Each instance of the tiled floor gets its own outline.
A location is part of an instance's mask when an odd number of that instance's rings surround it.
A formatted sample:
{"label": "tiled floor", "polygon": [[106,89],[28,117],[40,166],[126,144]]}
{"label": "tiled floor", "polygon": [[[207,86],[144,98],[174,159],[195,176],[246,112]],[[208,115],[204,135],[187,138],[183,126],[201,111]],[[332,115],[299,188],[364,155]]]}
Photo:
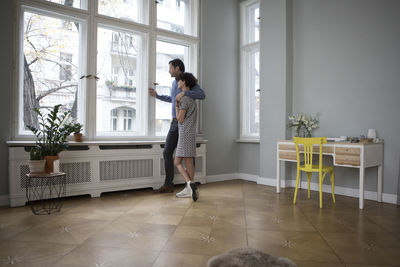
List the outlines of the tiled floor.
{"label": "tiled floor", "polygon": [[[151,189],[137,190],[105,194],[101,198],[77,197],[67,199],[59,214],[34,216],[28,207],[14,208],[0,208],[0,265],[27,266],[119,266],[206,266],[207,261],[214,255],[239,247],[253,247],[274,255],[288,257],[301,266],[400,266],[400,207],[366,200],[364,211],[358,210],[358,199],[336,195],[336,202],[333,206],[330,194],[324,194],[323,209],[319,209],[318,194],[313,192],[309,201],[305,190],[301,189],[296,206],[292,204],[293,188],[286,189],[280,194],[275,194],[275,188],[238,180],[223,182],[200,185],[200,198],[196,203],[189,199],[177,199],[174,194],[152,194]],[[183,187],[176,186],[175,193]]]}

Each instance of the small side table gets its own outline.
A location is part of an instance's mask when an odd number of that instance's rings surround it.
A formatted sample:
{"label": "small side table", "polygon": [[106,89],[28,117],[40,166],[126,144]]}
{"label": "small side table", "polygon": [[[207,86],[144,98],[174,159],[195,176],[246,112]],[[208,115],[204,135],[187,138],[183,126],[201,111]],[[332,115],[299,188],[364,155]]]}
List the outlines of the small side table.
{"label": "small side table", "polygon": [[61,172],[57,173],[53,173],[47,174],[48,173],[39,174],[31,173],[26,175],[26,195],[28,203],[31,207],[32,212],[36,215],[50,214],[56,212],[60,211],[63,203],[63,199],[66,193],[66,174]]}

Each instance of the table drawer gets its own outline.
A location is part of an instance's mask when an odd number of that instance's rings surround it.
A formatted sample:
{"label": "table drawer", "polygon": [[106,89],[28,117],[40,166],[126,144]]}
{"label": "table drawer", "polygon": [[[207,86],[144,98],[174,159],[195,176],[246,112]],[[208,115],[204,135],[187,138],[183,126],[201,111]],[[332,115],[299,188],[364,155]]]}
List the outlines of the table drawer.
{"label": "table drawer", "polygon": [[[296,151],[296,149],[295,145],[289,144],[279,144],[279,150],[285,150],[292,151]],[[329,147],[323,146],[323,153],[328,153],[332,154],[334,153],[334,149],[333,147]],[[319,153],[319,146],[314,146],[313,148],[313,152],[315,153]],[[299,151],[304,151],[303,145],[300,145],[299,147]]]}
{"label": "table drawer", "polygon": [[[322,151],[323,149],[323,153],[328,153],[332,154],[334,153],[334,149],[333,147],[329,147],[323,146]],[[313,148],[313,152],[315,153],[319,153],[319,146],[314,146]]]}
{"label": "table drawer", "polygon": [[335,154],[346,155],[360,155],[360,148],[350,147],[336,147],[335,152]]}
{"label": "table drawer", "polygon": [[336,154],[335,157],[335,164],[342,165],[347,165],[360,166],[360,156],[358,155],[341,155]]}
{"label": "table drawer", "polygon": [[279,150],[291,150],[296,151],[296,146],[293,144],[279,144]]}
{"label": "table drawer", "polygon": [[296,152],[286,151],[279,151],[279,158],[282,159],[293,160],[297,160]]}

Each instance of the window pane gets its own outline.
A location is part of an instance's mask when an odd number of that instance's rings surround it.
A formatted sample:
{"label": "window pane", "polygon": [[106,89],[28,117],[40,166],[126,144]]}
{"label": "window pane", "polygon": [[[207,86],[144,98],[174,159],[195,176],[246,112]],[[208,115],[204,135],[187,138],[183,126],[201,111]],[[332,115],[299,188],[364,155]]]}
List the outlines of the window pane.
{"label": "window pane", "polygon": [[259,41],[259,5],[257,4],[249,8],[249,42],[254,42]]}
{"label": "window pane", "polygon": [[98,14],[109,16],[115,18],[142,23],[144,23],[144,13],[148,9],[144,10],[143,3],[148,2],[141,0],[98,0]]}
{"label": "window pane", "polygon": [[[51,107],[57,104],[62,104],[62,111],[71,110],[73,119],[81,121],[84,116],[84,111],[81,107],[82,98],[80,98],[79,67],[80,58],[82,55],[80,49],[80,32],[82,29],[82,25],[74,21],[70,21],[63,19],[59,19],[26,11],[24,12],[23,57],[24,58],[22,83],[23,89],[23,122],[18,132],[23,133],[26,129],[26,125],[31,125],[38,126],[38,118],[32,108]],[[65,27],[69,25],[72,27]]]}
{"label": "window pane", "polygon": [[[173,80],[169,73],[169,61],[178,58],[184,62],[186,67],[188,66],[189,60],[188,58],[189,48],[186,46],[174,44],[162,41],[157,41],[157,51],[156,58],[157,56],[156,69],[156,80],[158,84],[156,87],[156,90],[159,95],[166,95],[170,96],[171,91],[171,87]],[[172,104],[168,102],[161,101],[157,99],[156,102],[156,135],[165,135],[168,133],[169,127],[172,117]]]}
{"label": "window pane", "polygon": [[157,6],[157,27],[163,29],[175,32],[185,34],[191,35],[195,34],[191,32],[191,17],[190,10],[191,0],[164,0],[162,1],[158,1]]}
{"label": "window pane", "polygon": [[250,64],[250,99],[250,134],[259,134],[259,122],[260,106],[260,102],[259,69],[259,51],[251,53]]}
{"label": "window pane", "polygon": [[87,0],[53,0],[45,0],[47,1],[60,4],[63,5],[72,7],[77,8],[87,9],[86,6]]}
{"label": "window pane", "polygon": [[140,124],[144,117],[137,116],[144,113],[139,111],[145,107],[139,103],[138,96],[143,89],[137,75],[142,55],[141,46],[142,39],[140,35],[112,30],[99,26],[98,31],[97,71],[99,79],[97,82],[97,118],[96,122],[97,128],[97,135],[124,136],[135,134],[139,135],[143,134],[145,129],[141,129]]}

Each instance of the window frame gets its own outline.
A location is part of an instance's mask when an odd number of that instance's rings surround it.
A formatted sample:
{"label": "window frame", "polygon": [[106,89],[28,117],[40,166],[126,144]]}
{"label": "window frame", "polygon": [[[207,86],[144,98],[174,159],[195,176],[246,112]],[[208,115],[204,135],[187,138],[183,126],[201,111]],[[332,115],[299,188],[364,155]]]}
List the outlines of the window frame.
{"label": "window frame", "polygon": [[[79,76],[97,73],[97,28],[104,26],[109,29],[120,29],[127,32],[141,35],[144,39],[142,47],[143,51],[142,57],[144,62],[141,62],[142,70],[141,78],[142,88],[152,87],[153,82],[155,82],[156,64],[155,50],[157,40],[163,40],[189,46],[189,62],[186,66],[187,70],[193,72],[198,78],[200,62],[199,58],[200,52],[200,39],[198,35],[200,27],[200,0],[191,0],[192,22],[190,26],[195,28],[192,35],[181,34],[157,28],[157,7],[155,1],[143,0],[143,4],[148,10],[143,13],[143,24],[98,14],[98,0],[84,0],[81,8],[70,7],[44,0],[15,0],[14,9],[16,13],[15,22],[14,40],[18,47],[14,54],[16,65],[13,75],[14,79],[12,96],[14,105],[12,132],[12,140],[34,140],[34,136],[29,130],[20,134],[19,130],[23,128],[23,96],[23,51],[24,47],[23,38],[23,29],[24,25],[23,16],[25,10],[37,11],[43,14],[57,14],[56,18],[68,18],[85,25],[80,33],[81,38],[79,57]],[[165,136],[156,135],[155,103],[156,99],[148,95],[147,90],[143,89],[141,101],[137,95],[137,102],[141,102],[144,106],[142,109],[144,113],[139,127],[144,130],[142,135],[105,136],[97,134],[96,117],[97,86],[95,78],[83,79],[78,80],[81,95],[78,101],[79,109],[83,109],[83,117],[81,121],[85,126],[85,139],[89,141],[111,140],[109,141],[128,140],[140,141],[151,140],[164,140]],[[140,109],[136,106],[136,118],[140,118]],[[138,75],[138,69],[134,72]],[[197,125],[201,125],[200,120]]]}
{"label": "window frame", "polygon": [[[14,105],[14,110],[12,118],[12,136],[13,140],[32,140],[35,136],[28,130],[19,130],[23,128],[23,107],[23,94],[24,94],[22,85],[24,76],[23,63],[24,45],[23,37],[24,17],[24,12],[31,12],[45,16],[60,19],[67,19],[76,21],[82,25],[82,30],[80,33],[80,40],[79,44],[80,54],[79,60],[80,72],[78,73],[78,77],[82,75],[82,70],[86,69],[87,55],[86,51],[83,47],[85,42],[87,43],[87,38],[88,28],[86,16],[87,11],[66,6],[65,8],[58,8],[59,4],[53,3],[53,2],[32,0],[20,0],[15,3],[16,15],[16,29],[14,39],[18,49],[16,48],[14,58],[15,56],[17,64],[13,75],[15,83],[14,83],[12,96]],[[83,116],[78,119],[83,124],[86,120],[86,111],[87,107],[85,101],[82,100],[86,98],[86,84],[80,80],[78,81],[80,90],[78,100],[78,105],[79,109],[83,110]],[[45,2],[46,5],[40,4],[41,2]]]}
{"label": "window frame", "polygon": [[250,41],[249,32],[253,32],[250,28],[251,24],[249,18],[249,11],[256,5],[260,5],[259,0],[248,0],[240,3],[240,68],[240,140],[244,140],[259,141],[260,137],[260,131],[257,133],[251,132],[251,103],[250,99],[251,97],[253,88],[250,86],[252,77],[250,76],[252,72],[250,64],[251,62],[251,57],[253,53],[260,53],[260,40],[254,41]]}

